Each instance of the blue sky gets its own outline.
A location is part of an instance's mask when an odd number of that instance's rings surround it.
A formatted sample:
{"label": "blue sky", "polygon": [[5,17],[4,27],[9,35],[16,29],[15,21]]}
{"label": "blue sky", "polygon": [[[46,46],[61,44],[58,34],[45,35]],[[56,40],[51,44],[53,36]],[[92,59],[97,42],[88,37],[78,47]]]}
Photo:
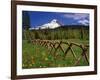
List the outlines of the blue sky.
{"label": "blue sky", "polygon": [[30,22],[30,26],[35,28],[35,27],[43,25],[43,24],[51,22],[53,19],[57,19],[62,25],[89,25],[89,14],[85,13],[68,13],[54,12],[47,12],[33,11],[23,11],[23,15],[28,14],[29,16]]}

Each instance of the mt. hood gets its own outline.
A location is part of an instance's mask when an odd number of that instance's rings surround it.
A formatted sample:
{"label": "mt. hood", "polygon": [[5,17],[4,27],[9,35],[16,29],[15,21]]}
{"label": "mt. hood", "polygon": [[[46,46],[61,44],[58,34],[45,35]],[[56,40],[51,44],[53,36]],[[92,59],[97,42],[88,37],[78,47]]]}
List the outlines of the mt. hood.
{"label": "mt. hood", "polygon": [[40,26],[38,26],[35,28],[29,28],[29,30],[31,30],[36,29],[34,30],[43,29],[54,29],[60,27],[62,25],[55,19],[54,19],[49,23],[47,23]]}

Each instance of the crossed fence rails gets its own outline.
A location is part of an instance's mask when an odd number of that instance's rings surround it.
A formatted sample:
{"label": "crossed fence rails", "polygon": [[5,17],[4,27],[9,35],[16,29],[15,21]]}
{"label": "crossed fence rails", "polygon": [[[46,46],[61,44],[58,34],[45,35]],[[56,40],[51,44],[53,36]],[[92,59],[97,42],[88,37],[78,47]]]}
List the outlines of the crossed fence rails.
{"label": "crossed fence rails", "polygon": [[[64,54],[64,59],[67,55],[69,50],[71,51],[71,53],[75,59],[75,61],[74,65],[78,65],[79,64],[81,59],[85,59],[85,60],[89,66],[89,62],[87,54],[88,53],[89,45],[85,45],[79,44],[72,42],[71,43],[63,41],[58,41],[54,40],[56,41],[49,40],[45,40],[35,39],[37,40],[32,40],[30,41],[34,44],[32,45],[40,45],[45,47],[50,50],[49,53],[54,55],[54,57],[55,57],[58,49],[62,51]],[[82,51],[80,56],[78,57],[77,57],[75,52],[72,47],[75,46],[79,47]],[[67,47],[65,48],[67,49],[63,49],[62,44],[69,46]],[[53,52],[53,50],[54,50],[54,51]]]}

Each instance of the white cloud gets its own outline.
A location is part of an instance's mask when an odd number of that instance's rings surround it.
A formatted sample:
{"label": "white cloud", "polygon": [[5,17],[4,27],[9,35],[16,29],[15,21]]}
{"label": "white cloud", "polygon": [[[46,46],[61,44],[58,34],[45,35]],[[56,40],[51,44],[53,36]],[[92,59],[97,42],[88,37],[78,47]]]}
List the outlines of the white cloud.
{"label": "white cloud", "polygon": [[89,15],[84,13],[77,13],[73,14],[64,14],[63,17],[72,18],[75,20],[84,19],[88,17],[89,17]]}
{"label": "white cloud", "polygon": [[75,13],[71,14],[64,14],[63,17],[70,18],[74,20],[78,23],[84,25],[89,25],[89,14],[81,13]]}
{"label": "white cloud", "polygon": [[89,25],[89,20],[83,19],[85,20],[80,20],[77,22],[83,25]]}

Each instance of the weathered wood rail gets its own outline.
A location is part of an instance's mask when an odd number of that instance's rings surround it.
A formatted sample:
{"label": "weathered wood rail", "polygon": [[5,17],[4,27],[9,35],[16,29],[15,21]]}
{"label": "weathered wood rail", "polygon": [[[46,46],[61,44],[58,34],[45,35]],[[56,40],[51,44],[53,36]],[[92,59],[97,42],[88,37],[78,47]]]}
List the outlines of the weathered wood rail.
{"label": "weathered wood rail", "polygon": [[[79,64],[81,59],[84,59],[87,63],[89,66],[89,62],[87,54],[88,53],[89,45],[78,44],[73,42],[69,43],[70,42],[60,41],[55,40],[57,41],[52,40],[54,41],[50,40],[45,40],[35,39],[37,40],[32,40],[30,41],[34,44],[32,45],[40,45],[46,47],[49,51],[49,53],[54,55],[55,58],[56,56],[56,54],[58,49],[62,51],[64,54],[64,60],[67,55],[70,49],[71,53],[75,59],[75,61],[74,65],[78,65]],[[79,54],[81,54],[80,57],[77,57],[75,52],[72,47],[75,46],[81,49],[83,51]],[[62,46],[62,45],[66,45],[69,47],[65,47],[65,50]],[[53,50],[54,50],[54,51],[53,52]]]}

